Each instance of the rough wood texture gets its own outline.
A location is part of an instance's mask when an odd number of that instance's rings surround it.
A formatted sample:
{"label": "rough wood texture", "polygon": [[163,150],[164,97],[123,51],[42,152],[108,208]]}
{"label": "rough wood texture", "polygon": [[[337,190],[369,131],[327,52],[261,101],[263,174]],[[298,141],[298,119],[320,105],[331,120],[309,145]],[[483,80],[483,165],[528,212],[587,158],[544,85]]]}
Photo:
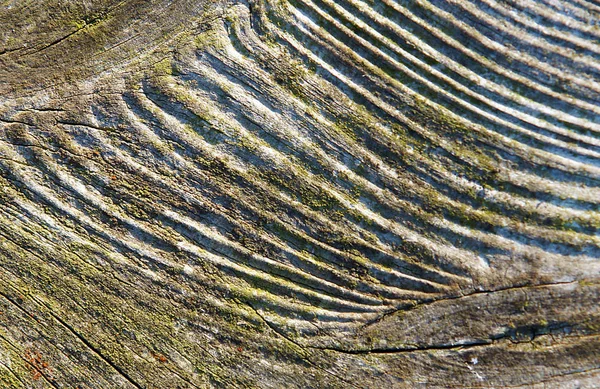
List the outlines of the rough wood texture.
{"label": "rough wood texture", "polygon": [[215,1],[190,0],[6,1],[0,3],[0,388],[352,388],[481,387],[600,388],[600,4],[594,0],[293,0]]}

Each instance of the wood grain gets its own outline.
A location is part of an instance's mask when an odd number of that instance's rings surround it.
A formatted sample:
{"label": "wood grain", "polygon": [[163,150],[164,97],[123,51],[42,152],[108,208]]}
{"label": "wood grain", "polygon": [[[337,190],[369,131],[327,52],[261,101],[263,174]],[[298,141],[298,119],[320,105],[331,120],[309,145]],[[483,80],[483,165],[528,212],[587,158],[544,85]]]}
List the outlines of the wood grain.
{"label": "wood grain", "polygon": [[0,388],[482,388],[600,388],[600,54],[599,5],[593,0],[427,0],[93,1],[8,1],[0,4]]}

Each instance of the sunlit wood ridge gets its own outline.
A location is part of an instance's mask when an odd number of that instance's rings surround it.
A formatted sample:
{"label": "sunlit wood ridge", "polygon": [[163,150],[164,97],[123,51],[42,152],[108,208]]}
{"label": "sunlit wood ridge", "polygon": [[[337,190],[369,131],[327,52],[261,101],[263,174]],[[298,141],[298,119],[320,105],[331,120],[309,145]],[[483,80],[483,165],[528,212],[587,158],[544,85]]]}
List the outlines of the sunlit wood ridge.
{"label": "sunlit wood ridge", "polygon": [[600,3],[595,0],[259,0],[237,1],[177,0],[20,1],[0,0],[0,388],[463,388],[467,387],[598,388],[600,379]]}

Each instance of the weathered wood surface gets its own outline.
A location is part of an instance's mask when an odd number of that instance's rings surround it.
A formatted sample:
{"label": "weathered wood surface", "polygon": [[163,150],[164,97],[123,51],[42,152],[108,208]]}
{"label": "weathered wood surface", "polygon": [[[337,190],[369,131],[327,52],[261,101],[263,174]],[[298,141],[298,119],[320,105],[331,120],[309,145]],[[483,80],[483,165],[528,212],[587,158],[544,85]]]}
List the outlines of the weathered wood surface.
{"label": "weathered wood surface", "polygon": [[92,1],[7,1],[0,3],[0,388],[338,388],[493,387],[600,388],[600,4],[594,0],[416,0]]}

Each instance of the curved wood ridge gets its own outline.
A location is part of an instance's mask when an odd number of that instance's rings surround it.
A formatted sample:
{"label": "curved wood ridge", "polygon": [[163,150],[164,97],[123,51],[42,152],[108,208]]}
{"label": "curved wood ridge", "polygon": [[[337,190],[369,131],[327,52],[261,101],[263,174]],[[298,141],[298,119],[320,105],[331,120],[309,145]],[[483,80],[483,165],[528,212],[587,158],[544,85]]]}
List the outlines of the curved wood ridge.
{"label": "curved wood ridge", "polygon": [[347,388],[484,387],[595,388],[600,381],[600,6],[595,0],[296,0],[6,1],[0,1],[0,388]]}

